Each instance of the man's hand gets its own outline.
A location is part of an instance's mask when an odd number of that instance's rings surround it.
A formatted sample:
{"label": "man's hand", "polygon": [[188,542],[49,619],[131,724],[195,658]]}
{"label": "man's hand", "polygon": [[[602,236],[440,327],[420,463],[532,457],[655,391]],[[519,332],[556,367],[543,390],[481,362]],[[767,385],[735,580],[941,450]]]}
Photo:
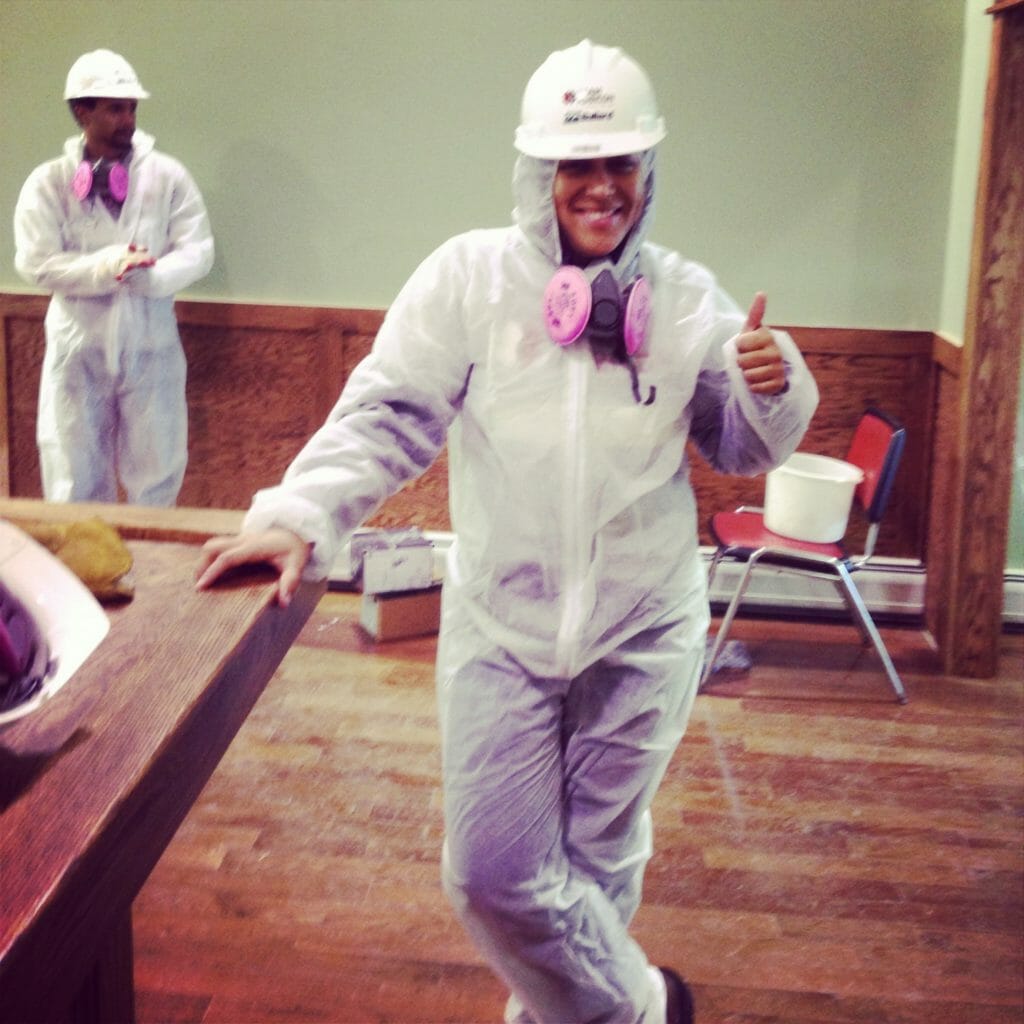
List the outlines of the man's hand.
{"label": "man's hand", "polygon": [[785,367],[782,354],[775,341],[771,331],[762,325],[766,304],[766,294],[759,291],[754,298],[745,324],[737,338],[738,364],[743,374],[749,390],[754,394],[773,395],[782,391],[786,384]]}
{"label": "man's hand", "polygon": [[151,267],[155,265],[156,259],[150,256],[147,247],[138,247],[134,244],[129,244],[124,254],[117,263],[115,277],[115,281],[122,282],[134,271]]}
{"label": "man's hand", "polygon": [[281,527],[266,530],[212,538],[204,544],[200,563],[196,570],[196,590],[206,589],[228,570],[242,565],[263,563],[271,565],[279,574],[277,595],[279,604],[284,607],[289,604],[299,584],[302,572],[309,558],[311,545],[292,532]]}

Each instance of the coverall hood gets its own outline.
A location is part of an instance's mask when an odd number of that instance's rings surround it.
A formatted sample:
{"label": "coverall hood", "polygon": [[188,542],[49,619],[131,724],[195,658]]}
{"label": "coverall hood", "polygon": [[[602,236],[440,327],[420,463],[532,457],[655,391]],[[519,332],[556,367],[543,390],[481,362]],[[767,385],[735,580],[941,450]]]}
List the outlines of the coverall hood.
{"label": "coverall hood", "polygon": [[[556,268],[567,262],[563,252],[553,197],[553,185],[559,162],[518,154],[513,173],[514,221],[527,238]],[[619,250],[609,258],[591,262],[583,271],[591,282],[603,269],[610,269],[621,289],[632,282],[638,273],[640,251],[653,221],[655,186],[655,149],[643,153],[640,173],[644,192],[643,205],[639,216]]]}

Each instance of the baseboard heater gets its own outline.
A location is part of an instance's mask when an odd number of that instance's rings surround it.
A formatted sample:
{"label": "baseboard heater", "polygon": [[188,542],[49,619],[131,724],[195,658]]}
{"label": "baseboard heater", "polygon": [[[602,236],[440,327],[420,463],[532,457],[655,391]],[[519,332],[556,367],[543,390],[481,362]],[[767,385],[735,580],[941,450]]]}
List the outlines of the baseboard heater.
{"label": "baseboard heater", "polygon": [[[754,571],[740,612],[744,614],[777,614],[781,611],[797,617],[848,618],[848,613],[844,601],[836,587],[827,581],[774,572],[768,567]],[[914,622],[923,619],[925,599],[926,570],[919,561],[876,559],[855,573],[854,580],[865,603],[877,622]],[[1024,629],[1024,573],[1009,571],[1004,576],[1003,625],[1008,628]],[[722,612],[736,589],[743,568],[742,564],[725,562],[719,566],[710,596],[712,610]],[[701,548],[705,561],[710,562],[713,548]]]}
{"label": "baseboard heater", "polygon": [[[767,567],[754,570],[741,607],[741,615],[784,614],[800,618],[847,619],[849,615],[846,605],[837,587],[828,581],[781,573]],[[926,573],[922,565],[917,561],[880,560],[854,573],[854,581],[873,617],[879,622],[918,622],[924,614]],[[736,562],[724,562],[719,566],[709,598],[714,612],[722,612],[734,593],[744,566]],[[701,548],[706,563],[711,560],[712,548]]]}
{"label": "baseboard heater", "polygon": [[[785,613],[794,617],[847,618],[848,614],[842,598],[834,585],[826,581],[780,574],[766,568],[755,571],[747,590],[741,612],[748,615]],[[914,622],[923,619],[925,598],[926,570],[918,560],[878,558],[857,572],[854,578],[860,592],[873,617],[880,622]],[[1004,578],[1003,625],[1012,629],[1024,629],[1024,571],[1008,570]],[[725,561],[718,569],[710,597],[712,609],[717,612],[723,611],[738,583],[742,565]],[[439,531],[425,531],[439,558],[452,542],[453,534]],[[700,550],[706,565],[710,560],[713,548],[704,546]]]}

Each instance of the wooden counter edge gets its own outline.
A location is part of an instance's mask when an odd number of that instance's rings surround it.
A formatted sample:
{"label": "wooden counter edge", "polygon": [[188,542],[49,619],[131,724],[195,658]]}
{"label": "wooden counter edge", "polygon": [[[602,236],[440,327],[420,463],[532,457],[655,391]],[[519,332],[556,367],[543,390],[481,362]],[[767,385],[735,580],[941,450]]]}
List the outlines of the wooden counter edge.
{"label": "wooden counter edge", "polygon": [[[32,928],[18,936],[0,960],[0,1023],[5,1024],[48,1024],[61,1019],[86,1024],[133,1020],[131,904],[324,593],[326,582],[303,582],[286,610],[274,605],[271,597],[253,625],[220,667],[200,702],[184,715],[153,760],[145,776],[117,807],[100,836],[90,843],[43,907],[39,908]],[[75,952],[62,963],[53,963],[53,930],[59,930],[66,948]]]}

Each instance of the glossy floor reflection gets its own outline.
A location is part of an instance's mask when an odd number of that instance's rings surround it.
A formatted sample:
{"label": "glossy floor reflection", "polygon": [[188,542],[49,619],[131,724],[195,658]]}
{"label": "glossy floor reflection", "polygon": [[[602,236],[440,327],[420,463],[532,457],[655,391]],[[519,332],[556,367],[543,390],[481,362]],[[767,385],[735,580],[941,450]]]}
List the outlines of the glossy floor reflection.
{"label": "glossy floor reflection", "polygon": [[[914,629],[882,630],[911,701],[899,707],[873,653],[850,626],[740,620],[732,633],[750,651],[751,669],[717,672],[695,706],[692,724],[655,804],[656,850],[634,932],[653,960],[675,966],[694,984],[700,1024],[855,1022],[1018,1024],[1024,1017],[1022,978],[1024,751],[1024,636],[1003,636],[1001,676],[991,681],[945,677],[925,635]],[[432,674],[433,638],[374,646],[358,629],[356,597],[327,595],[135,903],[136,973],[140,1024],[173,1022],[499,1022],[504,996],[448,912],[437,881],[441,823]]]}

